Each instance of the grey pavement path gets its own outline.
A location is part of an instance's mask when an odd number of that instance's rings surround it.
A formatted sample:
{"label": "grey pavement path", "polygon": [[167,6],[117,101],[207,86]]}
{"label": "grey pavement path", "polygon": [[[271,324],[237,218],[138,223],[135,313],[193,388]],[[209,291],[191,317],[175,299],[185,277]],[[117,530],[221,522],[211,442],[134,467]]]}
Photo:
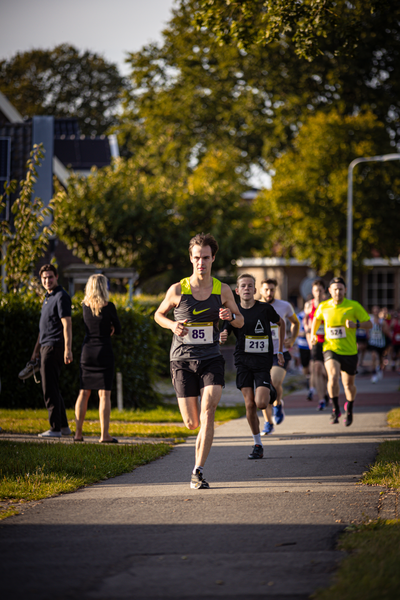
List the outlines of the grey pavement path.
{"label": "grey pavement path", "polygon": [[242,419],[217,427],[214,444],[204,471],[212,487],[208,490],[191,490],[188,483],[194,458],[194,439],[175,447],[168,456],[120,477],[62,496],[39,503],[18,516],[6,520],[0,525],[1,597],[17,599],[28,597],[34,600],[81,598],[85,600],[152,599],[196,600],[201,598],[243,600],[261,599],[278,600],[304,600],[318,588],[328,586],[343,555],[336,547],[337,537],[349,523],[393,515],[394,507],[385,513],[379,488],[357,485],[363,473],[374,460],[378,444],[385,439],[399,439],[400,431],[387,429],[386,414],[395,402],[384,403],[399,391],[399,376],[390,376],[374,387],[375,403],[364,405],[362,399],[370,393],[370,381],[359,379],[359,402],[351,428],[330,424],[327,412],[318,413],[307,405],[287,403],[286,418],[273,435],[264,440],[264,460],[247,461],[252,442],[246,420]]}

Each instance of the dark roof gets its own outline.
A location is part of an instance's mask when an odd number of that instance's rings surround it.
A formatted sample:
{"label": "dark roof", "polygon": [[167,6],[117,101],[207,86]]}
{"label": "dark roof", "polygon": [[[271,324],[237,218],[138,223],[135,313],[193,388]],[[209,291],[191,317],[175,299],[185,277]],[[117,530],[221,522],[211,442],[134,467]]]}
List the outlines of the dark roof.
{"label": "dark roof", "polygon": [[76,170],[87,170],[94,166],[101,167],[108,166],[111,162],[111,153],[108,138],[104,137],[94,139],[81,137],[78,139],[74,136],[67,138],[54,140],[54,155],[67,167]]}
{"label": "dark roof", "polygon": [[69,137],[73,135],[80,138],[80,130],[78,120],[75,118],[54,118],[54,137],[56,138]]}

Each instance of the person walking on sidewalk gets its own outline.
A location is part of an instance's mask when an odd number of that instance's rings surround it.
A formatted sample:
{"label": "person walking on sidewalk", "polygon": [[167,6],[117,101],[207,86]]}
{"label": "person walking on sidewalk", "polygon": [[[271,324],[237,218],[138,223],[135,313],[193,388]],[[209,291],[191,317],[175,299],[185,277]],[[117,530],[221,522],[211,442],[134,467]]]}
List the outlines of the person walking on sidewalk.
{"label": "person walking on sidewalk", "polygon": [[[257,409],[265,409],[272,417],[272,404],[276,398],[276,389],[272,386],[270,371],[273,360],[273,347],[270,322],[279,326],[279,344],[277,356],[280,366],[284,366],[283,349],[283,343],[285,335],[285,324],[271,305],[254,299],[256,291],[254,276],[247,274],[241,274],[237,280],[236,292],[240,298],[239,308],[244,318],[244,327],[232,329],[237,339],[234,353],[237,372],[236,385],[243,395],[246,408],[246,416],[253,436],[254,444],[252,451],[249,455],[249,459],[263,459],[263,446],[261,440],[259,419],[257,415]],[[224,323],[224,328],[220,335],[221,343],[225,342],[232,328],[230,323]]]}
{"label": "person walking on sidewalk", "polygon": [[[184,423],[191,431],[201,425],[196,441],[195,464],[191,478],[190,487],[194,489],[206,489],[210,487],[203,475],[203,469],[213,441],[215,411],[220,400],[224,383],[224,361],[219,348],[219,319],[230,321],[234,327],[240,328],[244,325],[244,320],[235,301],[230,287],[211,276],[211,269],[219,246],[212,235],[202,233],[193,237],[189,244],[189,257],[194,269],[192,275],[171,286],[155,314],[155,321],[163,328],[170,329],[173,333],[170,355],[172,382],[177,395],[178,403]],[[166,315],[174,309],[174,321]],[[197,399],[200,395],[200,411]]]}
{"label": "person walking on sidewalk", "polygon": [[339,405],[339,377],[341,376],[346,398],[345,409],[346,413],[345,426],[351,426],[353,419],[353,405],[356,395],[355,376],[357,372],[358,355],[357,351],[356,332],[358,327],[368,330],[372,327],[369,315],[358,302],[345,298],[346,286],[343,277],[336,277],[331,280],[329,288],[331,298],[319,304],[315,314],[312,326],[312,343],[317,344],[317,332],[322,321],[324,322],[324,330],[325,340],[323,344],[323,356],[328,378],[328,391],[333,407],[331,422],[337,424],[341,415]]}
{"label": "person walking on sidewalk", "polygon": [[63,435],[71,435],[71,431],[68,425],[64,402],[59,387],[59,379],[63,363],[69,364],[73,361],[72,347],[71,298],[58,282],[58,273],[54,265],[46,264],[41,267],[39,274],[42,285],[46,291],[42,307],[39,328],[39,335],[31,359],[36,360],[40,355],[41,366],[40,371],[45,405],[48,410],[50,429],[37,435],[43,438],[59,438]]}
{"label": "person walking on sidewalk", "polygon": [[[272,324],[271,330],[274,348],[273,365],[271,371],[272,384],[276,390],[277,394],[277,398],[274,402],[273,407],[273,415],[276,426],[284,420],[283,395],[283,383],[291,357],[288,349],[292,347],[298,335],[300,324],[298,319],[291,304],[283,300],[275,299],[275,295],[278,284],[276,279],[268,279],[262,282],[260,293],[262,301],[270,304],[284,321],[288,319],[291,323],[290,337],[285,340],[283,350],[284,363],[282,366],[278,360],[279,328],[277,324]],[[263,410],[265,422],[264,428],[261,435],[265,435],[270,434],[273,430],[273,426],[270,422],[268,412]]]}
{"label": "person walking on sidewalk", "polygon": [[82,303],[83,309],[83,317],[86,333],[83,343],[80,364],[80,391],[75,405],[76,427],[74,442],[83,442],[82,430],[89,400],[92,390],[97,390],[99,397],[99,410],[101,430],[100,443],[118,443],[118,440],[109,434],[109,428],[111,408],[111,394],[114,372],[114,356],[111,341],[111,336],[120,334],[121,328],[115,306],[108,298],[107,279],[103,274],[96,274],[89,277],[85,290],[85,296]]}

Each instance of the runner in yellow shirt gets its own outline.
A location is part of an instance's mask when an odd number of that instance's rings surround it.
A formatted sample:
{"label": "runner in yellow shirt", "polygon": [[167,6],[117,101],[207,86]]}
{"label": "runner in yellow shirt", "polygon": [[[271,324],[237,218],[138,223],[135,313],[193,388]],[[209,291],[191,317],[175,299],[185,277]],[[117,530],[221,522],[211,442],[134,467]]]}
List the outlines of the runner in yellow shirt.
{"label": "runner in yellow shirt", "polygon": [[344,279],[340,277],[335,277],[330,281],[329,292],[332,298],[319,304],[315,314],[312,326],[312,344],[317,343],[317,331],[322,321],[324,322],[324,330],[325,340],[323,344],[323,356],[328,378],[328,393],[334,406],[331,418],[333,424],[338,423],[341,415],[339,407],[339,376],[341,376],[346,398],[345,410],[346,414],[345,426],[351,426],[353,418],[353,403],[356,396],[355,376],[357,372],[358,355],[357,350],[356,331],[359,327],[369,330],[372,326],[369,315],[358,302],[345,298],[346,286]]}

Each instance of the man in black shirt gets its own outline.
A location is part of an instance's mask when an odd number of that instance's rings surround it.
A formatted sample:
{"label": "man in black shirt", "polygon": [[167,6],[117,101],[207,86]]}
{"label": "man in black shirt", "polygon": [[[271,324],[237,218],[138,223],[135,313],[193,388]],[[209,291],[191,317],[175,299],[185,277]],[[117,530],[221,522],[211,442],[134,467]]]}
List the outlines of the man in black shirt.
{"label": "man in black shirt", "polygon": [[41,356],[41,376],[44,401],[49,414],[50,430],[39,434],[41,438],[59,438],[63,435],[68,435],[72,433],[68,425],[64,402],[59,389],[59,378],[63,361],[66,365],[73,361],[72,350],[71,298],[58,283],[58,276],[56,268],[51,264],[46,264],[40,270],[41,283],[46,290],[45,298],[43,302],[39,327],[39,335],[32,356],[32,361]]}
{"label": "man in black shirt", "polygon": [[271,383],[270,371],[273,360],[273,344],[270,325],[271,322],[279,325],[279,341],[278,362],[283,367],[284,360],[282,351],[285,334],[285,324],[271,305],[257,301],[254,297],[256,291],[254,276],[247,274],[243,274],[238,277],[236,292],[240,298],[239,308],[244,318],[244,326],[239,329],[233,329],[229,323],[224,323],[224,330],[220,333],[221,343],[225,342],[229,334],[233,330],[237,340],[234,354],[237,371],[236,385],[242,392],[245,402],[247,419],[253,435],[254,447],[248,459],[263,458],[263,447],[261,441],[259,419],[257,415],[257,409],[265,409],[276,400],[276,392]]}

